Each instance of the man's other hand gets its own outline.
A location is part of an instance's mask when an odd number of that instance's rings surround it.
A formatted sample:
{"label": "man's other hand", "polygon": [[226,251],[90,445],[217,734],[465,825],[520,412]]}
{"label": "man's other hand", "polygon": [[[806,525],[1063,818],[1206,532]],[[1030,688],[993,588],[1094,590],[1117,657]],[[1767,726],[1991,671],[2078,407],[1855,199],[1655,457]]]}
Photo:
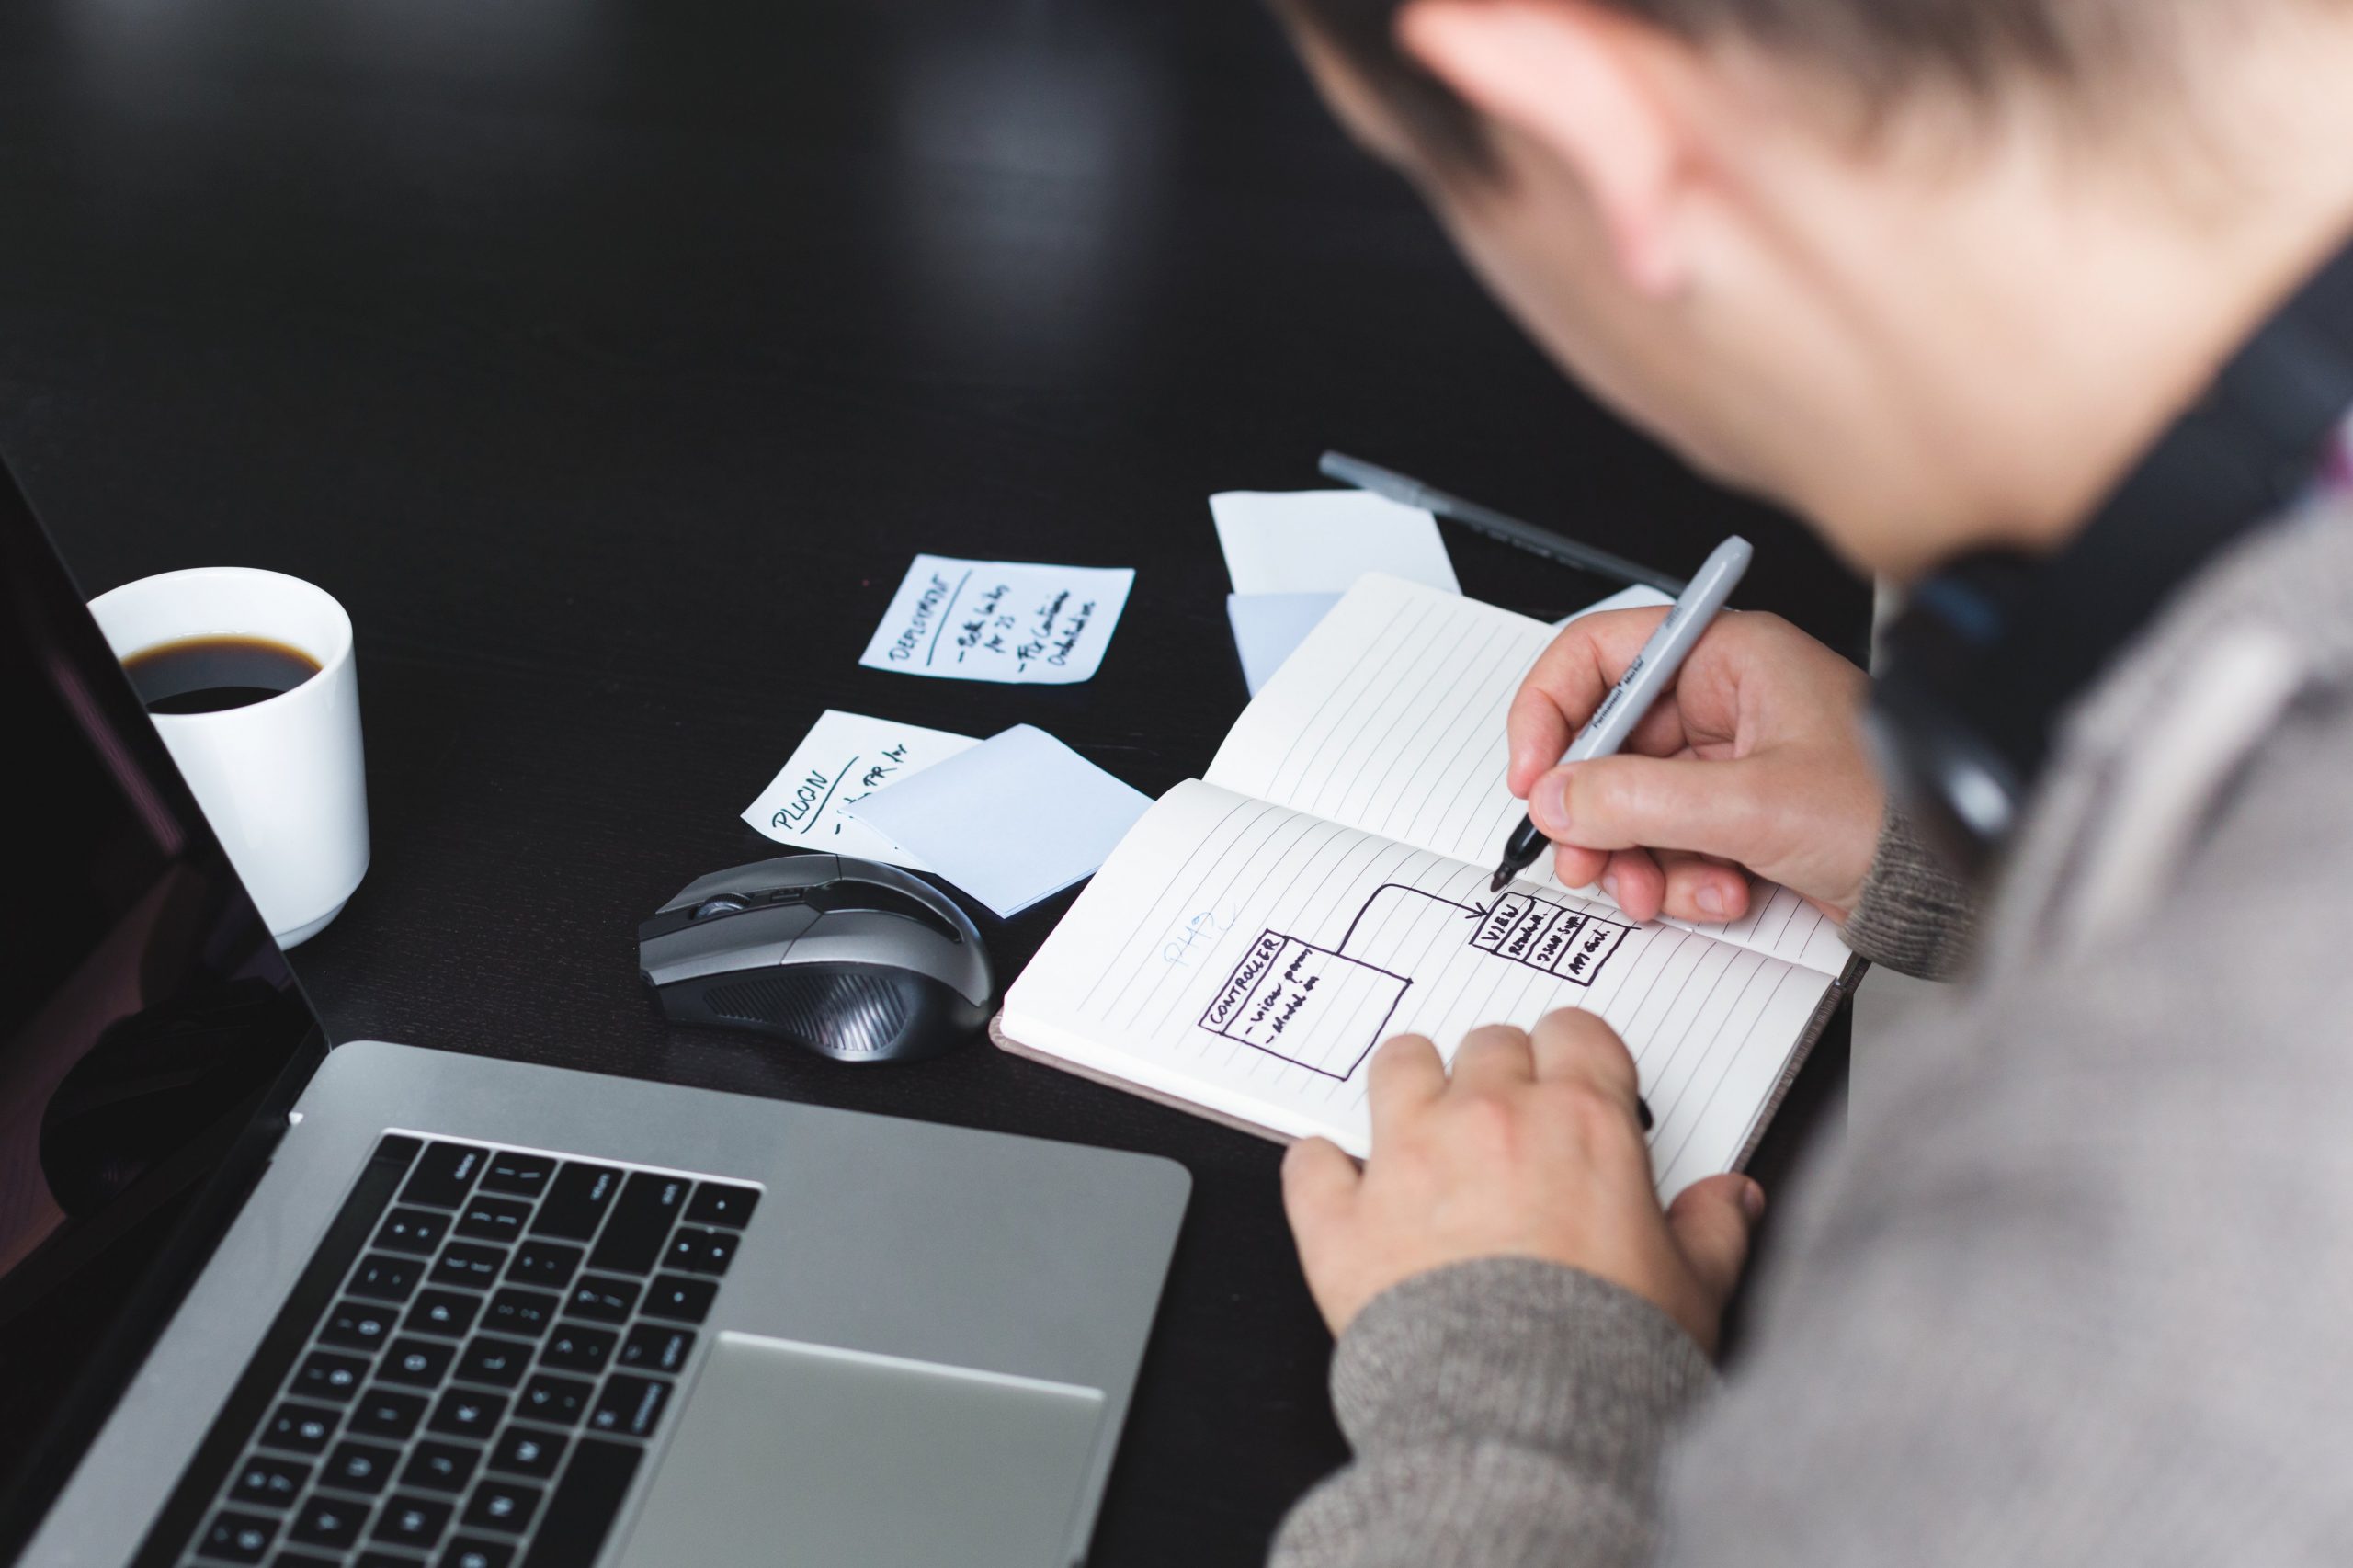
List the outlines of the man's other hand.
{"label": "man's other hand", "polygon": [[1840,922],[1851,914],[1873,859],[1886,799],[1859,728],[1867,680],[1854,665],[1779,618],[1754,612],[1722,615],[1688,658],[1673,692],[1658,699],[1620,756],[1557,767],[1557,760],[1666,613],[1654,608],[1585,616],[1563,631],[1533,666],[1509,710],[1510,788],[1555,846],[1558,874],[1572,888],[1598,882],[1631,917],[1645,921],[1662,913],[1699,923],[1738,919],[1751,902],[1746,870],[1784,884]]}
{"label": "man's other hand", "polygon": [[1449,1073],[1427,1038],[1400,1035],[1381,1047],[1370,1065],[1370,1156],[1362,1167],[1321,1138],[1294,1145],[1283,1165],[1285,1203],[1312,1294],[1336,1336],[1375,1295],[1412,1276],[1458,1262],[1499,1256],[1525,1256],[1576,1267],[1628,1289],[1663,1308],[1712,1355],[1723,1306],[1745,1262],[1751,1228],[1764,1208],[1761,1187],[1742,1175],[1719,1176],[1695,1184],[1662,1212],[1637,1112],[1635,1063],[1619,1038],[1597,1016],[1568,1009],[1547,1016],[1532,1032],[1495,1025],[1467,1035]]}

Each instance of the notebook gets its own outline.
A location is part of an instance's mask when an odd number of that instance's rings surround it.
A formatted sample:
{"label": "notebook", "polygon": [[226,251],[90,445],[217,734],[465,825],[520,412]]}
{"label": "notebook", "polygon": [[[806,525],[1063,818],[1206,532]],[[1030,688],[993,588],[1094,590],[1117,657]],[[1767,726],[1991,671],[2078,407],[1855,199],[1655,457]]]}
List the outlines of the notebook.
{"label": "notebook", "polygon": [[1428,1035],[1448,1053],[1470,1028],[1497,1020],[1527,1025],[1561,1006],[1588,1008],[1610,1023],[1632,1049],[1653,1119],[1653,1166],[1662,1196],[1745,1162],[1806,1052],[1864,966],[1841,945],[1834,923],[1784,888],[1761,884],[1742,920],[1720,926],[1632,922],[1597,891],[1564,888],[1545,865],[1495,896],[1488,887],[1495,857],[1525,809],[1506,789],[1506,711],[1525,672],[1555,633],[1544,622],[1383,574],[1361,578],[1248,706],[1205,773],[1163,796],[1128,834],[1008,993],[992,1034],[1006,1049],[1280,1140],[1320,1134],[1361,1156],[1370,1145],[1364,1066],[1377,1043],[1400,1031]]}

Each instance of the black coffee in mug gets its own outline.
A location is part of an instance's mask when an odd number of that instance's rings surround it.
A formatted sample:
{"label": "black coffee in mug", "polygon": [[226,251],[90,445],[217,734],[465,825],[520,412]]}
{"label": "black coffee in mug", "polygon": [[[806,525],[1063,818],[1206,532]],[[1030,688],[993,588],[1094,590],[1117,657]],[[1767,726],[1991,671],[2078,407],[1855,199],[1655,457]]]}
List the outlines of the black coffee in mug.
{"label": "black coffee in mug", "polygon": [[149,711],[160,714],[195,714],[244,707],[291,689],[320,671],[320,663],[303,651],[270,639],[251,636],[209,635],[176,640],[142,650],[122,661],[135,691]]}

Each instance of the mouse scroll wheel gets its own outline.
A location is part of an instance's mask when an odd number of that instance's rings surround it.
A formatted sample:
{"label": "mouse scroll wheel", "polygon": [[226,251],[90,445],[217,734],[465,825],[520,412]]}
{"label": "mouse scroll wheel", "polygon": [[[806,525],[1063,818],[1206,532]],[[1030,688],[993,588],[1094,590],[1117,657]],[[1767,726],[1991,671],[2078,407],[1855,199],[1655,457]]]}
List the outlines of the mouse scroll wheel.
{"label": "mouse scroll wheel", "polygon": [[697,920],[740,912],[749,906],[749,900],[731,895],[723,895],[707,900],[695,907],[690,917]]}

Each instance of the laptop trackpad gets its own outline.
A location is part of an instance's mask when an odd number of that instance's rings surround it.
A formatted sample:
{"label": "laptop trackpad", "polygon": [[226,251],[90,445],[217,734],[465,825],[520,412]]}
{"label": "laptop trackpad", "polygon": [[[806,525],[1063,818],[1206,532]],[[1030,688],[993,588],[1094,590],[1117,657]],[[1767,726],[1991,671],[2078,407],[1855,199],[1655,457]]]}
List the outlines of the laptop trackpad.
{"label": "laptop trackpad", "polygon": [[1069,1559],[1069,1534],[1094,1450],[1104,1400],[1098,1391],[730,1333],[720,1337],[702,1369],[620,1563],[629,1568],[1058,1568]]}

